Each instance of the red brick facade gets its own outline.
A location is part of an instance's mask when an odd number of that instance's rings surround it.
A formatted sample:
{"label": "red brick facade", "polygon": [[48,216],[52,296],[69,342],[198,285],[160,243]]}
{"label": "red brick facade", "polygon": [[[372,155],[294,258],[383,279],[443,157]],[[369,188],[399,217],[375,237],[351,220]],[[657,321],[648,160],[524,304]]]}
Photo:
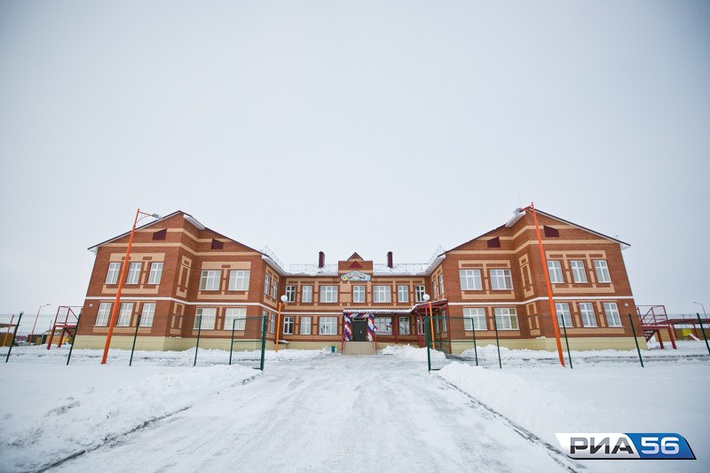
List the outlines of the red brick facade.
{"label": "red brick facade", "polygon": [[[231,337],[233,323],[240,338],[257,340],[261,332],[261,316],[268,316],[267,341],[274,346],[278,303],[283,294],[290,298],[283,306],[279,338],[293,348],[314,348],[340,343],[343,338],[343,312],[373,313],[377,320],[377,343],[423,344],[422,317],[427,307],[421,295],[429,294],[436,310],[435,336],[446,351],[457,352],[467,348],[474,332],[479,341],[499,337],[508,346],[551,349],[555,335],[541,258],[532,215],[528,210],[498,228],[439,255],[429,264],[393,265],[389,254],[388,264],[377,264],[356,254],[333,265],[293,266],[288,272],[269,256],[207,228],[190,216],[180,211],[137,229],[130,257],[131,266],[125,279],[114,339],[132,340],[140,316],[138,338],[147,349],[182,349],[193,345],[197,332],[196,315],[202,319],[201,338],[213,341],[215,347]],[[632,339],[627,313],[637,312],[620,249],[627,244],[538,210],[545,258],[551,263],[552,293],[558,316],[564,317],[568,335],[583,349],[586,338],[600,348],[626,347]],[[77,336],[77,346],[98,347],[104,343],[118,286],[118,277],[130,234],[125,234],[92,247],[96,257]]]}

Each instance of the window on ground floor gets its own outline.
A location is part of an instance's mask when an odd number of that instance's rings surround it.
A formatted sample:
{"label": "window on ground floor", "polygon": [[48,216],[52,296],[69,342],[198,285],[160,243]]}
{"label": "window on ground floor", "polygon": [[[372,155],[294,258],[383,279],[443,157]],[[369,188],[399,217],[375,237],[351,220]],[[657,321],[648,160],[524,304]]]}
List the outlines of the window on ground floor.
{"label": "window on ground floor", "polygon": [[376,331],[378,335],[392,335],[392,321],[391,317],[375,317],[375,321]]}
{"label": "window on ground floor", "polygon": [[130,326],[132,313],[133,309],[133,303],[121,303],[119,315],[116,326],[123,326],[125,327]]}
{"label": "window on ground floor", "polygon": [[409,335],[411,331],[410,330],[410,318],[407,316],[400,316],[399,319],[399,334],[402,335]]}
{"label": "window on ground floor", "polygon": [[518,323],[516,309],[514,308],[495,308],[495,319],[498,330],[518,330]]}
{"label": "window on ground floor", "polygon": [[596,317],[592,303],[579,303],[580,314],[582,321],[584,327],[597,327]]}
{"label": "window on ground floor", "polygon": [[109,320],[112,304],[110,303],[100,303],[98,310],[95,326],[107,326]]}
{"label": "window on ground floor", "polygon": [[337,317],[319,317],[319,335],[337,335]]}
{"label": "window on ground floor", "polygon": [[290,316],[286,316],[283,320],[283,334],[286,335],[292,335],[294,332],[294,317]]}
{"label": "window on ground floor", "polygon": [[484,308],[464,308],[464,331],[483,330],[487,330],[486,316]]}
{"label": "window on ground floor", "polygon": [[618,308],[617,304],[612,302],[604,303],[604,309],[607,321],[608,327],[621,327],[622,325]]}
{"label": "window on ground floor", "polygon": [[195,319],[193,327],[194,329],[209,330],[214,330],[216,317],[217,308],[196,308]]}
{"label": "window on ground floor", "polygon": [[151,327],[153,322],[156,304],[154,303],[144,303],[142,307],[141,317],[140,322],[140,327]]}
{"label": "window on ground floor", "polygon": [[424,302],[425,289],[425,285],[419,285],[415,286],[415,302]]}
{"label": "window on ground floor", "polygon": [[307,316],[303,316],[305,317],[300,317],[300,334],[303,335],[310,335],[311,333],[311,317]]}
{"label": "window on ground floor", "polygon": [[563,323],[565,328],[569,328],[573,326],[572,321],[569,304],[565,303],[555,303],[555,309],[557,314],[557,318],[559,327],[563,327]]}
{"label": "window on ground floor", "polygon": [[245,330],[246,314],[246,308],[227,308],[225,311],[224,330]]}

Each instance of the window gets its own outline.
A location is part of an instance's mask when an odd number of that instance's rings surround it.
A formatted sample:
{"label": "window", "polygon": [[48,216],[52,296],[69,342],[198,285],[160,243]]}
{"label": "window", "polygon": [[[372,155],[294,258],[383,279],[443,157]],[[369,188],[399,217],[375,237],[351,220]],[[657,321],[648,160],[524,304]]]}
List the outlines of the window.
{"label": "window", "polygon": [[115,284],[118,282],[119,274],[121,267],[121,262],[110,262],[108,268],[108,270],[105,282],[107,284]]}
{"label": "window", "polygon": [[96,320],[95,325],[98,326],[107,326],[109,320],[111,309],[112,303],[100,303],[99,306]]}
{"label": "window", "polygon": [[154,262],[151,264],[148,281],[148,284],[159,284],[161,279],[163,267],[163,262]]}
{"label": "window", "polygon": [[373,286],[373,303],[391,303],[391,286],[383,286],[379,285],[377,286]]}
{"label": "window", "polygon": [[264,315],[266,315],[269,317],[269,321],[268,332],[271,333],[275,333],[275,315],[271,314],[266,311],[264,311]]}
{"label": "window", "polygon": [[559,237],[559,230],[555,228],[548,226],[544,225],[546,226],[543,226],[544,234],[547,237]]}
{"label": "window", "polygon": [[270,291],[271,283],[271,279],[269,275],[267,275],[269,274],[265,275],[264,284],[264,294],[268,296]]}
{"label": "window", "polygon": [[487,243],[487,247],[490,248],[501,248],[500,237],[495,237],[493,238],[488,240]]}
{"label": "window", "polygon": [[557,318],[559,327],[563,327],[568,328],[573,326],[572,321],[569,304],[565,303],[555,303],[555,310],[557,314]]}
{"label": "window", "polygon": [[250,278],[250,270],[231,270],[229,277],[228,290],[233,291],[247,291],[249,286]]}
{"label": "window", "polygon": [[167,229],[165,229],[154,232],[152,236],[152,240],[165,240],[166,238],[167,233]]}
{"label": "window", "polygon": [[443,297],[445,291],[444,288],[444,278],[443,273],[439,275],[439,287],[440,293]]}
{"label": "window", "polygon": [[286,286],[286,290],[285,294],[287,298],[287,302],[295,302],[296,298],[296,286],[288,285],[290,286]]}
{"label": "window", "polygon": [[156,303],[144,303],[142,307],[142,311],[140,321],[140,327],[151,327],[153,320],[155,311]]}
{"label": "window", "polygon": [[398,302],[403,303],[409,302],[408,301],[409,297],[408,286],[404,285],[399,285],[397,290],[398,296]]}
{"label": "window", "polygon": [[319,335],[337,335],[337,317],[319,317]]}
{"label": "window", "polygon": [[571,268],[574,282],[577,283],[586,283],[588,282],[585,268],[583,260],[571,260],[570,263]]}
{"label": "window", "polygon": [[433,295],[435,299],[438,298],[439,294],[438,281],[435,277],[433,280]]}
{"label": "window", "polygon": [[133,303],[121,303],[119,315],[116,326],[121,326],[125,327],[130,326],[132,313],[133,309]]}
{"label": "window", "polygon": [[271,297],[275,300],[278,296],[278,287],[279,283],[276,278],[277,277],[273,277],[272,280]]}
{"label": "window", "polygon": [[290,316],[288,316],[283,318],[283,334],[286,335],[292,335],[294,332],[294,317]]}
{"label": "window", "polygon": [[357,285],[359,286],[353,286],[353,303],[365,303],[365,286]]}
{"label": "window", "polygon": [[311,317],[305,316],[304,317],[300,317],[300,334],[303,335],[310,335],[311,333]]}
{"label": "window", "polygon": [[203,270],[201,273],[200,290],[204,290],[208,291],[215,290],[219,290],[221,274],[221,270]]}
{"label": "window", "polygon": [[224,242],[214,239],[212,239],[211,245],[211,249],[223,249],[224,247]]}
{"label": "window", "polygon": [[461,290],[482,290],[481,276],[481,272],[477,269],[472,270],[459,270],[460,278]]}
{"label": "window", "polygon": [[375,323],[376,331],[378,335],[392,335],[392,319],[389,317],[375,317]]}
{"label": "window", "polygon": [[595,260],[594,265],[598,282],[603,283],[610,283],[611,279],[606,260]]}
{"label": "window", "polygon": [[561,266],[561,262],[556,260],[548,260],[547,264],[548,266],[548,272],[551,283],[563,283],[564,279]]}
{"label": "window", "polygon": [[216,308],[197,308],[196,310],[194,323],[193,327],[194,329],[209,330],[213,330],[215,326],[216,312]]}
{"label": "window", "polygon": [[418,285],[416,286],[415,287],[415,301],[418,302],[424,302],[425,289],[425,285]]}
{"label": "window", "polygon": [[225,317],[223,329],[226,330],[232,330],[232,329],[241,331],[245,330],[246,316],[246,308],[227,308],[225,311]]}
{"label": "window", "polygon": [[595,313],[594,312],[593,303],[580,303],[579,306],[581,316],[584,327],[595,327],[597,326]]}
{"label": "window", "polygon": [[402,316],[404,317],[399,317],[399,334],[404,335],[409,335],[410,333],[410,318],[407,316]]}
{"label": "window", "polygon": [[464,308],[464,331],[481,330],[487,330],[486,317],[484,308]]}
{"label": "window", "polygon": [[495,308],[495,319],[497,326],[498,330],[518,330],[518,323],[516,309],[512,308]]}
{"label": "window", "polygon": [[508,290],[513,289],[510,269],[491,269],[490,271],[491,285],[492,290]]}
{"label": "window", "polygon": [[609,327],[622,327],[619,311],[618,313],[618,307],[616,303],[604,303],[604,309],[606,316],[607,322]]}
{"label": "window", "polygon": [[302,286],[301,291],[302,295],[301,296],[301,302],[304,303],[312,303],[313,297],[313,286],[307,285],[306,286]]}
{"label": "window", "polygon": [[126,284],[138,284],[142,263],[140,262],[131,262],[129,266],[128,272],[126,280]]}
{"label": "window", "polygon": [[320,303],[338,303],[338,286],[320,286]]}

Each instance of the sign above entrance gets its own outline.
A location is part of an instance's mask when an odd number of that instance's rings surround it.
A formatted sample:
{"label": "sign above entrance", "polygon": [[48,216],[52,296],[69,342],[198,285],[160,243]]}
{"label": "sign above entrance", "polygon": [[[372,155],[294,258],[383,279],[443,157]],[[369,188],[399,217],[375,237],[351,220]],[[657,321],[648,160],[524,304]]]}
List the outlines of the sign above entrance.
{"label": "sign above entrance", "polygon": [[351,271],[340,276],[342,281],[371,281],[371,276],[367,274],[360,271]]}

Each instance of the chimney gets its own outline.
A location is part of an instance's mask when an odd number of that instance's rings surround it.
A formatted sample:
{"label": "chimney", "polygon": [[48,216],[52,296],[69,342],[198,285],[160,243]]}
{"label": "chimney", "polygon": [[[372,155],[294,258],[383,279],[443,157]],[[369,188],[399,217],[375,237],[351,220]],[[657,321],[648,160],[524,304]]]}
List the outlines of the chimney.
{"label": "chimney", "polygon": [[387,267],[389,268],[393,268],[393,255],[392,251],[389,251],[387,254]]}
{"label": "chimney", "polygon": [[323,268],[325,265],[325,255],[323,251],[319,251],[318,268]]}

